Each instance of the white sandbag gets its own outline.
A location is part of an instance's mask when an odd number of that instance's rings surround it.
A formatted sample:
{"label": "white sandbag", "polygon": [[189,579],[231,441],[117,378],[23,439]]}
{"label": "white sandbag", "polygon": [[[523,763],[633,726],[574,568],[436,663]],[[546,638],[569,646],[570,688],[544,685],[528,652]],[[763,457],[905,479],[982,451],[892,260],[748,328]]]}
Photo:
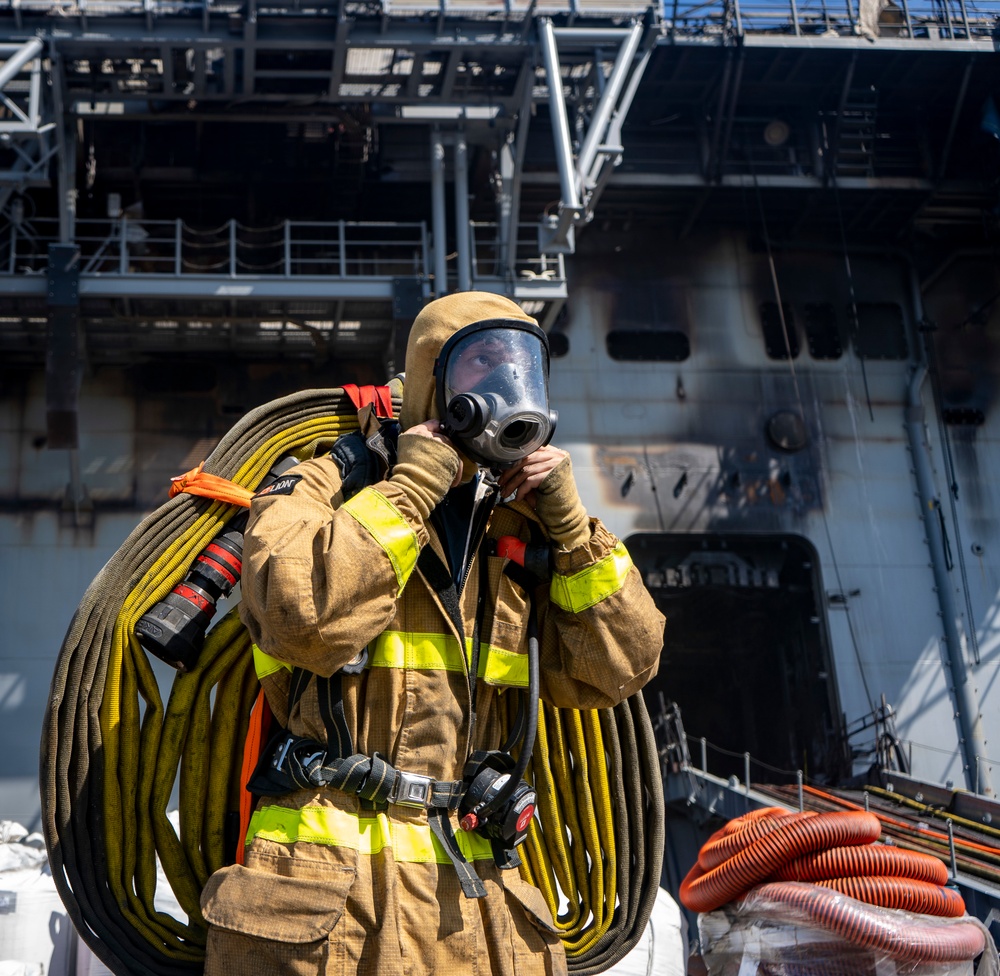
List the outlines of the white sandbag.
{"label": "white sandbag", "polygon": [[0,961],[0,976],[45,976],[45,972],[41,963],[36,963],[6,962]]}
{"label": "white sandbag", "polygon": [[605,973],[612,976],[686,976],[688,949],[687,922],[678,905],[665,889],[660,888],[647,926],[639,941],[632,951]]}
{"label": "white sandbag", "polygon": [[58,894],[50,873],[43,838],[38,834],[29,834],[22,825],[0,820],[0,976],[74,976],[77,938],[75,931]]}

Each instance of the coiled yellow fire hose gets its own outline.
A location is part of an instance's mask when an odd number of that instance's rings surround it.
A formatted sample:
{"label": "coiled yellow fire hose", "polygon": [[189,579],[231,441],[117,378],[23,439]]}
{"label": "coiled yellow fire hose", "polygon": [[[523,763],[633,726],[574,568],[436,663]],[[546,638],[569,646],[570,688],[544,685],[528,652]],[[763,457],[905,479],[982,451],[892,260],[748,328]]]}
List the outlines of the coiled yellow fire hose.
{"label": "coiled yellow fire hose", "polygon": [[[90,585],[72,621],[55,667],[43,732],[41,766],[44,829],[54,881],[76,927],[97,956],[116,974],[197,974],[202,970],[206,927],[199,910],[199,893],[212,872],[232,861],[237,843],[242,753],[251,709],[259,689],[245,629],[233,609],[210,629],[195,669],[175,675],[165,707],[155,674],[134,633],[135,622],[185,576],[193,560],[234,513],[233,505],[180,494],[142,521]],[[522,851],[524,876],[540,887],[562,932],[571,971],[587,975],[605,970],[637,943],[648,919],[659,881],[663,844],[662,797],[658,755],[643,700],[639,694],[613,710],[581,712],[542,707],[533,764],[539,811]],[[340,389],[307,391],[269,403],[248,414],[223,439],[207,461],[204,470],[253,490],[279,458],[310,456],[358,426],[354,405]],[[188,919],[181,920],[154,909],[157,859]],[[167,806],[179,775],[180,836],[167,818]],[[392,389],[395,410],[402,390]]]}

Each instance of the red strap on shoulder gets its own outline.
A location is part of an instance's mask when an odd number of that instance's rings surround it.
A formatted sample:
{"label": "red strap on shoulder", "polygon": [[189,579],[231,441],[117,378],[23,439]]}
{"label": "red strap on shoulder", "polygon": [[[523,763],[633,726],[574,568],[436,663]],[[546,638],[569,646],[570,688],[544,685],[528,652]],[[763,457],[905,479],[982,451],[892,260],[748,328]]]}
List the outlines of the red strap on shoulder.
{"label": "red strap on shoulder", "polygon": [[391,397],[388,386],[365,385],[360,387],[354,384],[344,384],[342,388],[358,410],[374,402],[377,416],[390,419],[394,418]]}
{"label": "red strap on shoulder", "polygon": [[377,415],[384,418],[393,419],[394,415],[390,390],[387,385],[384,385],[375,387],[377,402]]}

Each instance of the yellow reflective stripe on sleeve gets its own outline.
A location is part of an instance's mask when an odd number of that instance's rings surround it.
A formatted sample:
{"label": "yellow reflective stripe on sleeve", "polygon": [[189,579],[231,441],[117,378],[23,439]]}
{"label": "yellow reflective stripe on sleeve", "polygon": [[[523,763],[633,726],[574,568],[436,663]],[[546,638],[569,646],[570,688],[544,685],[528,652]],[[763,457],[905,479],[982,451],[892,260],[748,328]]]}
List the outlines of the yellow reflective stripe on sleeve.
{"label": "yellow reflective stripe on sleeve", "polygon": [[[386,631],[375,640],[368,667],[465,672],[471,652],[471,640],[467,640],[465,661],[463,661],[458,642],[455,638],[448,635]],[[491,685],[527,687],[528,681],[526,655],[484,644],[480,651],[479,676]]]}
{"label": "yellow reflective stripe on sleeve", "polygon": [[269,675],[275,673],[283,668],[292,671],[291,665],[272,657],[261,650],[256,644],[252,644],[252,648],[255,670],[258,680],[260,680]]}
{"label": "yellow reflective stripe on sleeve", "polygon": [[[306,807],[298,810],[274,805],[260,808],[252,815],[246,839],[248,845],[255,837],[286,845],[299,841],[353,849],[364,855],[373,855],[390,848],[396,861],[416,863],[436,862],[442,864],[450,863],[449,857],[431,830],[429,824],[393,821],[384,813],[365,816],[331,807]],[[492,847],[488,839],[472,832],[455,831],[457,844],[468,861],[492,858]]]}
{"label": "yellow reflective stripe on sleeve", "polygon": [[415,566],[420,548],[416,533],[401,513],[387,498],[371,487],[366,487],[346,502],[342,507],[365,528],[386,553],[392,564],[400,592],[405,585]]}
{"label": "yellow reflective stripe on sleeve", "polygon": [[481,649],[486,661],[480,668],[481,676],[487,684],[492,685],[524,687],[528,687],[528,660],[527,655],[513,652],[492,646]]}
{"label": "yellow reflective stripe on sleeve", "polygon": [[569,576],[554,573],[550,585],[550,598],[558,607],[573,613],[578,613],[595,605],[621,588],[632,565],[632,561],[624,545],[620,541],[610,553],[592,565]]}

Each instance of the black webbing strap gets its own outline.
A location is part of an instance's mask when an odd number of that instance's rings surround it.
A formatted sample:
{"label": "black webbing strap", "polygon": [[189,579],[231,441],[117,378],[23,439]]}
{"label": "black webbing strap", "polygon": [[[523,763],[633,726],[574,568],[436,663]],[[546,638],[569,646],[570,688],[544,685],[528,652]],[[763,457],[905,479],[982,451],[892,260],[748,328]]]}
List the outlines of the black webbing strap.
{"label": "black webbing strap", "polygon": [[300,667],[295,667],[292,672],[289,688],[288,699],[288,713],[290,715],[294,707],[300,700],[313,674]]}
{"label": "black webbing strap", "polygon": [[316,676],[318,704],[327,734],[327,744],[326,755],[327,763],[348,757],[353,753],[353,741],[345,715],[342,680],[345,674],[358,674],[366,667],[368,659],[368,650],[366,646],[354,659],[329,677]]}
{"label": "black webbing strap", "polygon": [[354,754],[329,760],[322,744],[312,739],[297,736],[283,730],[264,750],[247,787],[254,795],[281,796],[296,790],[326,786],[354,795],[372,804],[458,809],[466,785],[460,780],[441,781],[399,770],[377,753],[370,757],[362,754]]}
{"label": "black webbing strap", "polygon": [[433,808],[428,811],[428,821],[432,831],[439,841],[452,863],[458,876],[464,895],[469,898],[484,898],[487,893],[483,883],[476,873],[474,867],[467,861],[459,848],[446,809]]}
{"label": "black webbing strap", "polygon": [[477,599],[477,607],[473,631],[471,655],[469,666],[470,712],[469,742],[472,743],[477,718],[476,693],[481,647],[481,637],[485,613],[486,600],[489,590],[489,578],[488,551],[485,538],[479,549],[479,585]]}

